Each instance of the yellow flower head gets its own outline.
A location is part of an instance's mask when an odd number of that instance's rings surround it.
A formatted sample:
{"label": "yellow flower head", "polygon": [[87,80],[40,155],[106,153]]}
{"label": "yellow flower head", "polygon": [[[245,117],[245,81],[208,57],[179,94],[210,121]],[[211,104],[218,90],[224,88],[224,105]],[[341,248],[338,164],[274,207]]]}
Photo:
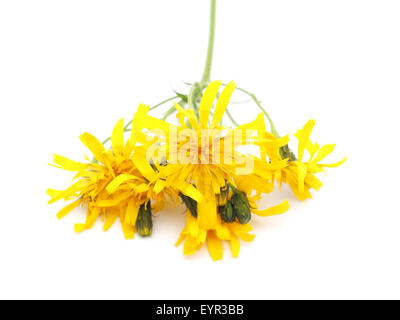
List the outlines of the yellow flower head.
{"label": "yellow flower head", "polygon": [[[254,121],[236,128],[222,127],[220,123],[226,109],[235,86],[232,82],[225,87],[213,108],[221,83],[220,81],[214,81],[207,87],[202,97],[199,108],[199,122],[193,109],[186,110],[176,105],[180,126],[172,125],[147,115],[147,110],[138,112],[139,116],[134,119],[134,126],[139,136],[144,128],[154,133],[159,133],[155,143],[165,149],[160,152],[165,158],[167,165],[160,168],[160,173],[166,186],[171,188],[185,184],[186,188],[182,188],[183,193],[196,201],[197,209],[196,217],[201,228],[208,230],[215,229],[218,222],[218,199],[228,182],[236,184],[245,169],[251,169],[245,174],[249,183],[255,182],[252,189],[257,188],[257,192],[272,192],[271,179],[272,175],[268,170],[273,167],[282,167],[286,166],[286,161],[272,165],[264,163],[252,156],[246,156],[237,151],[237,147],[255,142],[253,135],[259,128],[259,123],[263,116],[261,115]],[[195,189],[199,191],[201,197],[194,194]],[[246,193],[250,193],[249,188],[246,188]]]}
{"label": "yellow flower head", "polygon": [[[287,147],[287,142],[276,138],[276,142],[280,149],[268,150],[266,152],[272,163],[287,157],[289,161],[287,166],[273,173],[280,186],[282,183],[287,183],[290,187],[295,195],[300,200],[304,200],[311,197],[310,189],[319,190],[322,185],[321,181],[314,174],[324,171],[325,166],[333,168],[341,165],[345,162],[346,158],[336,163],[330,164],[325,164],[319,163],[334,151],[335,144],[328,144],[321,147],[318,143],[311,143],[310,136],[316,121],[309,120],[302,129],[298,130],[295,136],[298,140],[298,155],[297,160]],[[309,159],[304,161],[305,150],[309,153]]]}
{"label": "yellow flower head", "polygon": [[173,191],[164,187],[157,173],[145,158],[146,145],[138,146],[132,143],[134,136],[125,143],[124,138],[124,129],[123,120],[119,120],[114,129],[111,138],[112,149],[108,150],[95,137],[88,133],[81,134],[80,139],[94,155],[95,160],[87,163],[77,162],[58,155],[54,155],[54,166],[65,170],[77,172],[75,176],[76,182],[64,191],[49,189],[48,193],[51,197],[50,204],[62,199],[75,201],[65,207],[58,213],[57,217],[62,218],[77,206],[81,205],[87,208],[85,223],[75,224],[75,231],[80,232],[93,226],[97,218],[101,217],[104,221],[104,231],[108,230],[119,216],[124,234],[126,238],[133,238],[136,226],[138,226],[140,235],[150,235],[152,226],[151,219],[151,206],[150,199],[154,200],[157,207],[163,204],[165,196],[174,196]]}

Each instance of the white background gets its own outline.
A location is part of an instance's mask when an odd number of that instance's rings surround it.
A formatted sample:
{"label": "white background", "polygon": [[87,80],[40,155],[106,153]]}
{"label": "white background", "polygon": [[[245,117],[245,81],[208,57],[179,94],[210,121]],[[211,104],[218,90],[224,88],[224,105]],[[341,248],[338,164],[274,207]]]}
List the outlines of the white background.
{"label": "white background", "polygon": [[[292,208],[286,215],[254,220],[255,242],[242,245],[239,259],[233,259],[227,246],[223,261],[213,263],[205,249],[190,258],[182,257],[182,247],[175,248],[174,243],[185,224],[183,209],[163,211],[155,220],[153,238],[125,241],[118,223],[107,233],[103,233],[100,221],[93,229],[80,234],[73,233],[73,224],[85,218],[79,209],[60,221],[54,216],[62,204],[47,206],[46,188],[65,188],[72,176],[47,165],[55,152],[81,161],[87,152],[77,137],[86,130],[101,138],[107,138],[118,118],[130,118],[140,102],[154,104],[173,95],[172,89],[184,90],[183,82],[200,80],[204,63],[208,29],[208,1],[190,0],[104,1],[97,0],[35,1],[2,0],[0,4],[0,132],[1,136],[0,179],[1,209],[0,218],[0,298],[120,298],[125,299],[226,298],[246,299],[315,298],[400,298],[400,264],[399,155],[398,136],[400,97],[400,2],[383,0],[289,1],[219,0],[215,51],[212,79],[231,80],[255,93],[273,117],[281,134],[292,133],[310,118],[318,119],[313,138],[320,143],[338,143],[331,162],[349,156],[346,164],[321,176],[324,186],[311,201],[297,202],[287,189],[265,197],[261,204],[267,206],[288,197]],[[252,103],[231,105],[234,115],[242,122],[252,119],[258,111]],[[232,101],[247,100],[237,93]]]}

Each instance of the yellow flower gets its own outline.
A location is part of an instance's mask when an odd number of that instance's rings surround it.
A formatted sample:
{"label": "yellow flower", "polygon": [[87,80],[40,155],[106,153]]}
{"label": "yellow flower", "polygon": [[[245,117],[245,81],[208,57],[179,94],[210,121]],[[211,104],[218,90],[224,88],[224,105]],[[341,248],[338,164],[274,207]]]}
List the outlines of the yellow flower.
{"label": "yellow flower", "polygon": [[[325,164],[319,163],[334,151],[335,144],[328,144],[321,147],[318,143],[311,143],[310,136],[316,121],[309,120],[302,129],[298,130],[295,136],[298,140],[298,155],[297,160],[293,154],[289,154],[290,150],[286,148],[288,140],[283,138],[277,139],[275,148],[271,149],[264,146],[271,163],[278,162],[287,157],[289,161],[287,166],[281,170],[274,171],[274,176],[280,186],[283,183],[287,183],[290,187],[297,198],[302,201],[311,197],[310,189],[319,190],[322,185],[321,181],[314,174],[324,171],[325,167],[335,168],[341,165],[345,162],[346,158],[336,163],[330,164]],[[304,156],[306,149],[309,154],[309,159],[304,162]],[[267,133],[270,139],[272,137]],[[279,151],[276,147],[280,148]]]}
{"label": "yellow flower", "polygon": [[[173,188],[185,184],[185,188],[180,188],[184,194],[180,196],[188,209],[187,228],[182,232],[181,241],[185,239],[184,254],[192,254],[207,241],[209,250],[214,260],[219,259],[222,255],[220,240],[228,240],[233,246],[234,257],[239,254],[239,239],[251,229],[249,222],[252,212],[262,217],[285,212],[288,208],[287,200],[277,206],[264,210],[256,210],[255,200],[263,193],[270,193],[273,189],[273,170],[282,170],[288,163],[284,159],[274,163],[267,163],[253,156],[240,154],[236,148],[247,144],[260,143],[258,138],[253,136],[264,123],[264,117],[261,113],[254,121],[236,128],[222,127],[220,123],[232,93],[235,87],[233,83],[228,84],[222,92],[213,110],[213,105],[222,82],[216,81],[207,86],[200,103],[198,121],[193,110],[185,110],[176,104],[180,126],[172,125],[147,115],[148,109],[143,107],[134,118],[133,127],[141,142],[147,141],[150,135],[142,130],[147,130],[154,134],[154,145],[159,147],[159,154],[166,164],[158,167],[158,171],[167,188]],[[262,139],[266,143],[276,143],[272,139]],[[160,159],[155,157],[147,160],[157,163]],[[249,197],[255,189],[257,197]],[[195,190],[200,191],[201,197],[195,194]],[[243,172],[246,168],[251,171]],[[247,235],[243,239],[250,239]]]}
{"label": "yellow flower", "polygon": [[[232,93],[235,87],[233,83],[228,84],[222,92],[216,104],[210,123],[208,125],[211,110],[221,85],[221,81],[215,81],[207,87],[200,102],[198,122],[193,109],[184,110],[176,104],[178,111],[177,117],[180,121],[180,126],[175,126],[147,115],[147,110],[142,110],[134,121],[135,130],[140,134],[142,129],[153,131],[163,132],[163,139],[159,138],[158,142],[161,146],[165,142],[165,154],[167,165],[160,168],[160,173],[163,177],[167,187],[180,186],[184,183],[186,187],[194,185],[201,194],[201,198],[194,194],[194,189],[188,190],[181,188],[186,195],[197,201],[198,220],[201,227],[207,229],[215,228],[217,221],[217,208],[216,195],[220,195],[220,190],[233,178],[236,169],[240,167],[245,157],[235,152],[233,145],[242,139],[235,139],[235,132],[239,132],[242,127],[232,130],[219,125],[227,106]],[[171,138],[171,132],[176,132],[177,138]],[[246,144],[247,140],[238,143]],[[184,122],[187,118],[189,126]]]}
{"label": "yellow flower", "polygon": [[58,155],[54,155],[54,166],[65,170],[77,172],[75,176],[76,182],[64,191],[48,189],[47,193],[51,196],[50,204],[60,200],[75,200],[58,212],[57,217],[61,218],[80,205],[87,208],[86,215],[86,222],[75,224],[75,231],[80,232],[93,226],[97,218],[101,217],[104,222],[103,231],[108,230],[119,216],[123,231],[126,238],[133,238],[137,225],[139,234],[145,236],[151,234],[152,227],[151,216],[151,206],[150,199],[154,199],[157,210],[163,205],[165,196],[177,198],[172,189],[164,188],[163,181],[159,179],[159,175],[146,160],[147,145],[136,146],[132,141],[137,140],[133,131],[130,140],[124,143],[124,129],[123,120],[119,120],[114,129],[111,138],[112,150],[107,150],[95,137],[88,133],[81,134],[80,139],[93,154],[96,160],[88,163],[77,162]]}

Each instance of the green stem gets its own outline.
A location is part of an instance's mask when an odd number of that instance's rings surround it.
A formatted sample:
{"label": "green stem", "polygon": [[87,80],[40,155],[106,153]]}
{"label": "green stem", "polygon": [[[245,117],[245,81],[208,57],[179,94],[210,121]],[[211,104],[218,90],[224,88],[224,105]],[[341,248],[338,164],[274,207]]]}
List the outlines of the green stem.
{"label": "green stem", "polygon": [[172,114],[176,111],[176,109],[174,105],[173,107],[172,107],[168,110],[167,111],[162,118],[163,122],[164,121]]}
{"label": "green stem", "polygon": [[242,88],[236,87],[236,89],[246,94],[250,97],[266,116],[269,122],[271,130],[271,132],[274,136],[278,138],[280,137],[273,122],[271,118],[264,108],[262,106],[254,94]]}
{"label": "green stem", "polygon": [[216,10],[216,0],[211,0],[210,16],[209,37],[207,56],[205,67],[203,75],[201,82],[201,86],[207,84],[210,80],[213,52],[214,46],[215,32]]}
{"label": "green stem", "polygon": [[234,120],[234,119],[230,112],[229,112],[227,108],[226,111],[225,111],[227,115],[231,121],[236,127],[240,125]]}

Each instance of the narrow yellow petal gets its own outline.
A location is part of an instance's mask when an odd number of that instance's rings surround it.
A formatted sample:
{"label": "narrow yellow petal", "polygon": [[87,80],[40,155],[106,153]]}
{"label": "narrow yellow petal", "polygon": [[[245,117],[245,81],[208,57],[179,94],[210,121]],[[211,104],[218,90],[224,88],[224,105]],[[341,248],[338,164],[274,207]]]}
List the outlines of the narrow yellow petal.
{"label": "narrow yellow petal", "polygon": [[230,242],[231,249],[233,257],[237,258],[239,256],[240,248],[240,242],[238,238],[236,236],[232,236]]}
{"label": "narrow yellow petal", "polygon": [[182,182],[177,182],[177,186],[176,184],[177,189],[183,193],[184,195],[188,196],[194,200],[199,203],[203,201],[203,197],[199,190],[197,189],[191,184],[184,181],[180,181]]}
{"label": "narrow yellow petal", "polygon": [[347,159],[347,157],[345,157],[345,158],[338,162],[331,164],[319,164],[319,166],[324,167],[328,167],[333,168],[341,166]]}
{"label": "narrow yellow petal", "polygon": [[287,199],[280,204],[269,208],[264,210],[252,210],[253,213],[259,216],[265,217],[268,216],[276,215],[281,214],[285,212],[289,209],[289,203]]}
{"label": "narrow yellow petal", "polygon": [[227,107],[232,94],[235,88],[235,84],[231,81],[224,89],[218,99],[217,104],[215,108],[213,118],[211,123],[210,128],[215,128],[220,122],[224,114]]}
{"label": "narrow yellow petal", "polygon": [[317,163],[322,160],[327,156],[332,153],[335,147],[335,144],[328,144],[323,146],[322,146],[314,160],[311,162],[316,163]]}
{"label": "narrow yellow petal", "polygon": [[296,168],[298,181],[298,190],[300,193],[304,192],[304,183],[307,173],[307,166],[300,162],[296,162],[297,164]]}
{"label": "narrow yellow petal", "polygon": [[79,162],[74,161],[62,156],[58,155],[54,155],[54,157],[53,162],[59,166],[54,166],[65,170],[72,171],[78,171],[86,169],[88,166],[88,164],[86,164]]}
{"label": "narrow yellow petal", "polygon": [[203,196],[203,201],[199,202],[197,206],[198,208],[198,222],[201,227],[205,229],[214,229],[217,223],[217,211],[216,206],[217,208],[216,198],[211,186],[207,186],[202,183],[198,184],[199,190]]}
{"label": "narrow yellow petal", "polygon": [[57,190],[49,188],[49,189],[46,190],[46,194],[50,196],[52,198],[58,197],[60,195],[65,191],[61,190]]}
{"label": "narrow yellow petal", "polygon": [[125,239],[134,239],[135,232],[136,230],[135,226],[130,225],[123,223],[121,223],[121,224]]}
{"label": "narrow yellow petal", "polygon": [[121,184],[122,184],[128,181],[137,179],[137,177],[133,175],[127,174],[121,174],[115,178],[107,185],[106,190],[109,194],[111,194],[115,192]]}
{"label": "narrow yellow petal", "polygon": [[305,181],[305,185],[309,187],[309,188],[313,188],[313,189],[318,191],[322,186],[322,182],[312,174],[310,173],[306,175]]}
{"label": "narrow yellow petal", "polygon": [[85,133],[80,136],[80,139],[85,145],[92,153],[94,156],[99,162],[103,162],[103,154],[105,153],[105,149],[103,144],[92,135],[88,133]]}
{"label": "narrow yellow petal", "polygon": [[186,235],[185,235],[184,231],[182,231],[178,239],[175,244],[175,246],[179,246],[185,238]]}
{"label": "narrow yellow petal", "polygon": [[221,241],[217,236],[214,230],[209,230],[207,233],[207,245],[209,253],[211,257],[214,261],[221,260],[223,256],[223,250],[222,246]]}
{"label": "narrow yellow petal", "polygon": [[133,146],[135,146],[141,132],[143,128],[143,124],[144,122],[143,120],[146,116],[149,110],[149,106],[142,104],[140,104],[133,118],[132,123],[131,135],[130,142],[133,148]]}
{"label": "narrow yellow petal", "polygon": [[79,180],[72,185],[64,191],[55,193],[54,191],[49,193],[54,193],[54,197],[49,201],[48,200],[48,205],[56,202],[63,198],[74,197],[79,193],[83,193],[87,188],[89,184],[89,182],[85,180]]}
{"label": "narrow yellow petal", "polygon": [[155,194],[157,194],[161,192],[166,186],[166,180],[164,180],[158,179],[155,184],[153,190]]}
{"label": "narrow yellow petal", "polygon": [[78,233],[90,228],[92,228],[95,222],[99,215],[100,215],[101,211],[99,208],[95,208],[91,211],[88,211],[85,223],[79,223],[74,225],[75,232]]}
{"label": "narrow yellow petal", "polygon": [[[195,114],[194,113],[193,109],[184,110],[179,104],[175,103],[175,108],[177,109],[178,113],[182,114],[187,117],[187,118],[193,129],[197,132],[199,132],[199,125]],[[176,117],[180,118],[179,116]]]}
{"label": "narrow yellow petal", "polygon": [[213,81],[212,83],[208,85],[204,92],[201,100],[199,109],[200,119],[200,126],[203,130],[204,129],[208,127],[208,123],[210,112],[211,109],[214,101],[218,93],[218,91],[222,83],[221,81]]}
{"label": "narrow yellow petal", "polygon": [[194,254],[197,248],[198,244],[198,239],[193,237],[187,236],[184,243],[184,247],[183,249],[184,255],[190,255]]}
{"label": "narrow yellow petal", "polygon": [[157,175],[156,173],[146,158],[145,150],[139,152],[135,152],[132,157],[132,160],[135,165],[140,172],[148,181],[152,182],[156,180]]}
{"label": "narrow yellow petal", "polygon": [[57,218],[60,219],[67,215],[70,212],[81,204],[81,199],[79,199],[66,206],[61,210],[57,213]]}
{"label": "narrow yellow petal", "polygon": [[123,201],[127,199],[130,195],[129,193],[125,193],[113,199],[110,199],[100,200],[97,202],[97,206],[101,208],[113,207],[118,205]]}
{"label": "narrow yellow petal", "polygon": [[147,116],[143,117],[141,126],[151,131],[153,131],[158,134],[164,134],[164,136],[168,138],[169,136],[169,132],[172,130],[176,130],[173,132],[178,132],[179,130],[178,131],[179,128],[175,125],[170,124],[167,122],[157,118],[151,116],[145,115]]}
{"label": "narrow yellow petal", "polygon": [[111,140],[112,147],[114,154],[122,154],[124,150],[124,119],[120,119],[117,123],[114,128],[112,133]]}
{"label": "narrow yellow petal", "polygon": [[298,161],[302,161],[305,149],[310,141],[309,139],[312,131],[315,124],[315,120],[309,120],[300,131],[299,129],[295,135],[298,140],[299,140],[298,147]]}
{"label": "narrow yellow petal", "polygon": [[135,226],[139,210],[140,205],[134,200],[130,200],[132,201],[129,201],[127,207],[124,220],[124,223],[131,226]]}
{"label": "narrow yellow petal", "polygon": [[118,214],[114,211],[110,211],[112,212],[109,212],[104,223],[103,227],[103,231],[108,231],[112,225],[113,225],[116,220],[118,216]]}
{"label": "narrow yellow petal", "polygon": [[229,225],[230,230],[238,237],[244,241],[251,242],[254,240],[255,236],[255,235],[247,233],[252,230],[252,228],[250,224],[242,224],[235,222],[234,222]]}

